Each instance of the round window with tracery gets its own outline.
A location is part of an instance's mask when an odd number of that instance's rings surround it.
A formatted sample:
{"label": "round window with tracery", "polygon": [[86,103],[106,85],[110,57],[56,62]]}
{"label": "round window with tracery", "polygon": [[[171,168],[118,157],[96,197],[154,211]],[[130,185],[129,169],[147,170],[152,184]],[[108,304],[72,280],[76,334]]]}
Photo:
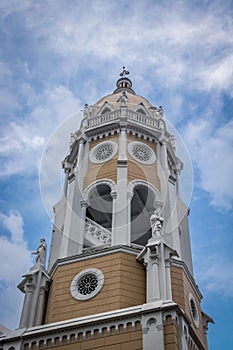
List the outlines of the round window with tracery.
{"label": "round window with tracery", "polygon": [[97,160],[102,161],[106,160],[106,159],[111,157],[113,153],[113,146],[110,144],[105,144],[100,146],[99,146],[96,151],[96,153],[95,155]]}
{"label": "round window with tracery", "polygon": [[102,163],[107,161],[114,157],[115,154],[117,153],[118,147],[117,143],[113,141],[104,141],[106,142],[102,142],[94,147],[91,151],[89,156],[90,160],[94,163]]}
{"label": "round window with tracery", "polygon": [[136,161],[146,164],[152,164],[156,159],[156,157],[154,151],[153,152],[152,148],[145,144],[140,142],[130,142],[128,146],[128,150],[130,154]]}
{"label": "round window with tracery", "polygon": [[79,282],[78,280],[77,288],[80,294],[85,295],[92,294],[90,293],[94,292],[98,285],[98,279],[96,275],[92,273],[89,273],[80,278]]}
{"label": "round window with tracery", "polygon": [[87,300],[91,298],[92,298],[99,293],[103,286],[104,282],[104,276],[102,272],[100,270],[92,268],[91,268],[84,270],[79,273],[76,275],[71,283],[70,290],[72,296],[77,300]]}
{"label": "round window with tracery", "polygon": [[197,328],[199,327],[199,317],[198,310],[195,299],[194,298],[192,294],[190,292],[189,294],[189,302],[190,312],[194,323]]}

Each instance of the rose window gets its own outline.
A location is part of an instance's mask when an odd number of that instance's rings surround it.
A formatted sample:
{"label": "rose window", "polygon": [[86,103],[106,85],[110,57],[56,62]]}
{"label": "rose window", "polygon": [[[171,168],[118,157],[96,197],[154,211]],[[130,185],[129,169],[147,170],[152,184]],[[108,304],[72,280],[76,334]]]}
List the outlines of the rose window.
{"label": "rose window", "polygon": [[102,161],[106,160],[106,159],[111,157],[113,153],[113,148],[111,144],[106,144],[104,145],[99,147],[96,151],[96,159]]}
{"label": "rose window", "polygon": [[70,292],[73,298],[80,301],[84,301],[92,298],[98,294],[102,288],[104,284],[104,277],[103,273],[99,270],[94,268],[88,268],[78,273],[74,278],[71,283],[70,288]]}
{"label": "rose window", "polygon": [[118,146],[116,142],[112,141],[104,141],[106,142],[102,142],[94,147],[91,151],[89,155],[89,159],[94,163],[102,163],[109,160],[114,157],[118,150]]}
{"label": "rose window", "polygon": [[156,158],[156,156],[152,148],[145,144],[141,142],[130,142],[128,146],[128,150],[131,156],[137,161],[141,163],[147,164],[151,164],[155,162]]}
{"label": "rose window", "polygon": [[140,145],[135,145],[132,150],[133,155],[138,159],[141,161],[145,161],[146,163],[146,161],[150,160],[151,156],[150,152],[144,147]]}
{"label": "rose window", "polygon": [[78,282],[77,287],[80,294],[85,295],[92,293],[97,287],[98,283],[98,278],[93,274],[85,274]]}

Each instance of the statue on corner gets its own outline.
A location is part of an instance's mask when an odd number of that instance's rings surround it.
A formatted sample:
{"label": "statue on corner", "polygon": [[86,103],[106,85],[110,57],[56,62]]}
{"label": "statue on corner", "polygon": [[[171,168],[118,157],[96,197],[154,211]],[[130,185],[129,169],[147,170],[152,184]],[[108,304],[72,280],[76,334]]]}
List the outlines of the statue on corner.
{"label": "statue on corner", "polygon": [[150,222],[152,230],[152,237],[154,238],[161,237],[162,235],[162,230],[164,218],[160,216],[160,209],[158,208],[154,210],[154,211],[150,217]]}
{"label": "statue on corner", "polygon": [[36,265],[45,268],[46,258],[46,249],[47,247],[46,242],[44,238],[41,238],[40,240],[40,244],[37,249],[37,251],[30,253],[36,255]]}

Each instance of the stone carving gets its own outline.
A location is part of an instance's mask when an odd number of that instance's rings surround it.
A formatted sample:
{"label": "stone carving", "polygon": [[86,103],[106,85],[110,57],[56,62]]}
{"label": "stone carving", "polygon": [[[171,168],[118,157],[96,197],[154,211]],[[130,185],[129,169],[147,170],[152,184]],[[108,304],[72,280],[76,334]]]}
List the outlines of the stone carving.
{"label": "stone carving", "polygon": [[36,251],[31,253],[32,254],[36,255],[36,265],[44,268],[45,267],[46,259],[46,249],[47,247],[46,242],[44,238],[41,238],[40,240],[40,244]]}
{"label": "stone carving", "polygon": [[147,148],[143,145],[135,144],[132,149],[132,152],[135,158],[136,157],[138,160],[146,162],[150,160],[152,156],[148,148]]}
{"label": "stone carving", "polygon": [[92,273],[88,273],[79,279],[77,286],[79,293],[83,295],[87,295],[91,293],[97,288],[98,284],[98,279],[96,275]]}
{"label": "stone carving", "polygon": [[97,160],[102,161],[106,160],[106,159],[111,157],[114,151],[113,146],[111,144],[105,143],[107,144],[101,145],[101,146],[97,148],[95,156]]}
{"label": "stone carving", "polygon": [[100,225],[99,225],[86,217],[85,232],[86,234],[90,234],[91,235],[95,238],[99,240],[101,243],[106,244],[110,244],[111,242],[111,232],[106,229]]}
{"label": "stone carving", "polygon": [[150,220],[152,231],[152,237],[157,238],[162,236],[162,230],[164,218],[160,216],[160,210],[158,207],[152,214],[150,218]]}

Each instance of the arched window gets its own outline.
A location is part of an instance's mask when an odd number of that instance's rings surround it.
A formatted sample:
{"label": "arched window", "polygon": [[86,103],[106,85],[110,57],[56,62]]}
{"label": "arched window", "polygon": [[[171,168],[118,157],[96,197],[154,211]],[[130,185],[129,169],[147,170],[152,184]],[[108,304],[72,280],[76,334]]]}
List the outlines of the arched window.
{"label": "arched window", "polygon": [[107,108],[104,108],[101,114],[105,114],[112,111],[111,110],[109,107],[105,107]]}
{"label": "arched window", "polygon": [[147,241],[151,236],[151,232],[150,217],[155,208],[156,194],[150,187],[143,183],[139,183],[134,186],[133,192],[133,196],[131,202],[131,242],[137,244],[142,245],[146,245]]}
{"label": "arched window", "polygon": [[86,209],[85,232],[85,247],[91,246],[106,245],[104,244],[111,245],[112,236],[111,232],[112,228],[112,201],[113,201],[111,193],[112,189],[110,184],[106,181],[93,184],[88,190],[87,193],[87,201],[88,205]]}
{"label": "arched window", "polygon": [[108,185],[104,184],[99,184],[93,188],[89,195],[88,201],[89,205],[86,212],[86,217],[92,220],[97,223],[103,227],[111,230],[112,226],[112,202],[111,189]]}
{"label": "arched window", "polygon": [[141,114],[146,115],[145,111],[143,110],[145,109],[140,108],[136,110],[138,111],[137,112]]}

